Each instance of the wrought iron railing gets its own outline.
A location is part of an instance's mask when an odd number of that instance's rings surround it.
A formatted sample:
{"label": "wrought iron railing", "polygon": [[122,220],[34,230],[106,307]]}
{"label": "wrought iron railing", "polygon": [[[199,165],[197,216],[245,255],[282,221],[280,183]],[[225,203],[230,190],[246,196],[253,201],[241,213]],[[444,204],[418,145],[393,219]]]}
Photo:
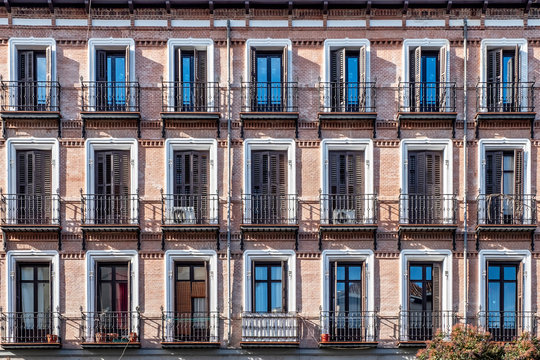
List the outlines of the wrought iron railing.
{"label": "wrought iron railing", "polygon": [[398,91],[399,97],[399,112],[456,112],[456,86],[455,82],[400,82]]}
{"label": "wrought iron railing", "polygon": [[515,341],[522,333],[527,332],[534,336],[537,334],[537,326],[535,313],[529,312],[506,311],[489,311],[478,313],[478,326],[484,329],[490,333],[492,341],[505,342]]}
{"label": "wrought iron railing", "polygon": [[477,197],[478,215],[478,224],[486,225],[490,224],[497,225],[532,225],[536,224],[536,196],[533,194],[518,195],[506,194],[482,194]]}
{"label": "wrought iron railing", "polygon": [[296,313],[258,313],[244,312],[242,315],[242,342],[278,342],[287,343],[299,341],[298,324],[298,317]]}
{"label": "wrought iron railing", "polygon": [[458,204],[456,195],[452,194],[435,195],[413,194],[401,194],[399,203],[400,205],[400,224],[455,224],[456,222]]}
{"label": "wrought iron railing", "polygon": [[162,311],[162,341],[167,342],[218,342],[217,334],[219,314],[216,312],[194,312],[190,313],[168,312]]}
{"label": "wrought iron railing", "polygon": [[418,311],[412,310],[410,311],[400,311],[399,321],[400,337],[400,341],[427,341],[432,340],[433,336],[440,332],[446,335],[450,335],[453,326],[458,323],[458,318],[456,313],[452,311]]}
{"label": "wrought iron railing", "polygon": [[218,224],[218,210],[219,198],[217,194],[162,194],[162,225],[214,225]]}
{"label": "wrought iron railing", "polygon": [[58,344],[61,342],[60,331],[60,317],[58,313],[52,312],[7,312],[1,314],[1,340],[2,344],[13,343],[43,343]]}
{"label": "wrought iron railing", "polygon": [[175,82],[162,82],[162,112],[219,112],[220,99],[219,94],[219,83],[215,82],[208,82],[206,83],[196,82],[173,81]]}
{"label": "wrought iron railing", "polygon": [[247,112],[298,112],[298,87],[297,82],[249,82],[247,83],[242,83],[241,95],[242,101],[242,111]]}
{"label": "wrought iron railing", "polygon": [[81,81],[82,91],[82,96],[81,103],[83,112],[93,111],[102,112],[140,112],[140,87],[138,82],[93,81]]}
{"label": "wrought iron railing", "polygon": [[60,197],[56,194],[0,194],[1,204],[0,203],[1,220],[3,225],[60,225]]}
{"label": "wrought iron railing", "polygon": [[[372,342],[378,340],[379,326],[377,313],[373,311],[350,312],[330,311],[322,311],[320,314],[321,341],[336,342]],[[324,337],[327,333],[327,338]]]}
{"label": "wrought iron railing", "polygon": [[93,312],[81,312],[81,336],[84,343],[130,343],[139,342],[140,330],[140,315],[139,311],[115,311]]}
{"label": "wrought iron railing", "polygon": [[86,225],[134,225],[139,223],[138,213],[139,207],[139,198],[138,194],[115,195],[101,194],[81,194],[82,212],[82,223]]}
{"label": "wrought iron railing", "polygon": [[243,202],[243,224],[257,224],[280,225],[293,225],[297,224],[298,218],[297,214],[298,208],[298,199],[296,194],[284,194],[280,195],[260,194],[245,194],[242,196]]}
{"label": "wrought iron railing", "polygon": [[477,112],[534,112],[534,82],[479,82],[476,86],[476,100]]}
{"label": "wrought iron railing", "polygon": [[326,112],[376,112],[376,90],[374,82],[319,82],[320,102],[321,111]]}
{"label": "wrought iron railing", "polygon": [[321,218],[321,224],[344,225],[356,225],[377,224],[377,215],[378,203],[376,194],[320,194]]}
{"label": "wrought iron railing", "polygon": [[56,81],[8,81],[0,80],[0,106],[2,111],[44,111],[57,112],[60,108],[60,84]]}

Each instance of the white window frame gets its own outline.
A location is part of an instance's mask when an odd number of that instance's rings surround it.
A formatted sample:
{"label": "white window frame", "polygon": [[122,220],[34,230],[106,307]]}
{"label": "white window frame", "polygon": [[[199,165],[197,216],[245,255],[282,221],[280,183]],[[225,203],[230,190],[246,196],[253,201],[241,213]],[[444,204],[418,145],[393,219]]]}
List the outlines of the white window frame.
{"label": "white window frame", "polygon": [[[125,50],[129,48],[129,73],[129,77],[128,81],[132,83],[136,81],[135,66],[135,61],[136,57],[135,52],[135,41],[131,38],[92,38],[88,40],[88,78],[90,82],[96,82],[96,50]],[[95,88],[88,89],[89,109],[95,112]],[[134,106],[135,98],[132,96],[126,101],[126,105]]]}
{"label": "white window frame", "polygon": [[253,291],[252,286],[252,266],[253,262],[266,261],[287,261],[287,273],[288,277],[286,281],[287,291],[287,313],[292,314],[297,312],[296,305],[296,254],[294,250],[278,250],[270,249],[268,250],[248,250],[244,251],[244,274],[243,278],[244,296],[244,311],[249,313],[253,312],[252,295]]}
{"label": "white window frame", "polygon": [[[480,312],[487,311],[486,297],[487,271],[487,261],[500,261],[505,262],[512,261],[521,262],[523,265],[523,274],[521,274],[523,281],[522,289],[523,293],[522,306],[521,312],[531,312],[532,288],[532,278],[533,274],[531,269],[532,257],[530,250],[517,250],[504,249],[500,250],[480,250],[478,264],[478,284],[480,284],[480,288],[478,292],[478,304]],[[523,322],[523,330],[530,331],[532,327],[531,319],[528,317],[524,317]],[[485,326],[485,318],[481,318],[479,326]]]}
{"label": "white window frame", "polygon": [[[26,263],[47,262],[51,263],[51,272],[50,277],[51,295],[52,299],[51,303],[51,307],[53,322],[52,330],[54,335],[60,336],[59,331],[60,293],[59,253],[55,250],[11,250],[7,252],[7,265],[6,274],[7,294],[6,298],[7,302],[6,306],[9,313],[16,312],[17,281],[16,276],[16,264],[22,262]],[[8,320],[6,336],[10,339],[15,339],[13,317],[9,317]]]}
{"label": "white window frame", "polygon": [[[208,195],[214,195],[219,199],[217,180],[217,169],[218,165],[217,152],[217,139],[175,138],[165,140],[165,148],[166,152],[165,163],[165,175],[166,183],[165,194],[174,194],[174,151],[209,151],[209,172]],[[218,224],[219,215],[219,209],[218,201],[210,201],[209,216],[210,224]],[[167,198],[167,209],[173,209],[173,198]]]}
{"label": "white window frame", "polygon": [[[478,194],[485,194],[486,188],[485,182],[486,176],[486,151],[500,150],[502,151],[519,149],[523,150],[524,168],[524,194],[531,194],[531,143],[529,139],[491,138],[493,139],[480,139],[478,145],[478,169],[480,169],[478,183]],[[532,208],[536,205],[532,204],[533,199],[530,199],[531,203],[525,208],[524,219],[524,224],[533,224],[533,215]],[[479,208],[479,214],[485,212],[485,198],[481,198],[478,204]]]}
{"label": "white window frame", "polygon": [[[103,150],[126,150],[130,151],[130,194],[138,194],[138,140],[131,138],[90,138],[85,141],[86,165],[85,178],[86,194],[95,194],[95,152]],[[136,225],[139,214],[139,210],[137,204],[132,203],[130,207],[130,218],[134,221],[133,224]],[[87,215],[93,212],[94,206],[94,199],[88,199],[86,206]],[[131,202],[135,201],[133,198]]]}
{"label": "white window frame", "polygon": [[[373,174],[373,141],[370,139],[363,139],[338,138],[334,139],[324,139],[321,143],[322,150],[321,155],[321,162],[322,166],[321,173],[321,184],[322,194],[329,194],[329,165],[330,167],[329,154],[330,151],[362,151],[364,154],[364,169],[365,179],[363,192],[367,195],[374,195]],[[371,199],[366,198],[365,212],[362,216],[366,223],[375,222],[375,217],[376,211],[371,204],[367,205]],[[328,224],[330,219],[327,216],[329,213],[328,199],[323,201],[321,212],[321,223]]]}
{"label": "white window frame", "polygon": [[[366,272],[365,277],[367,284],[363,284],[363,291],[367,291],[366,302],[366,309],[362,309],[369,312],[374,315],[368,317],[368,332],[366,337],[366,341],[376,341],[375,316],[374,283],[375,259],[373,251],[368,249],[360,250],[346,249],[348,250],[324,250],[322,253],[322,271],[321,275],[322,287],[321,299],[322,311],[326,312],[330,311],[330,281],[334,279],[330,279],[330,262],[337,261],[356,261],[365,263],[364,270]],[[323,333],[330,327],[327,320],[322,326]]]}
{"label": "white window frame", "polygon": [[[442,183],[443,187],[442,192],[443,195],[449,195],[453,194],[453,143],[451,139],[419,138],[421,139],[405,139],[400,142],[400,163],[401,195],[405,196],[408,195],[408,151],[443,151],[442,172]],[[452,214],[452,197],[444,200],[443,210],[443,219],[445,219],[445,224],[451,224]],[[400,206],[400,219],[408,219],[408,201],[402,200],[404,206]]]}
{"label": "white window frame", "polygon": [[[175,312],[175,262],[204,262],[208,263],[208,270],[209,292],[208,297],[209,311],[217,315],[218,309],[218,268],[217,264],[218,262],[217,253],[213,250],[167,250],[165,253],[165,264],[166,268],[165,281],[165,312]],[[210,316],[210,342],[219,342],[218,333],[219,329],[217,316]],[[174,337],[174,323],[167,317],[165,332],[167,341],[173,341]]]}
{"label": "white window frame", "polygon": [[[419,46],[428,50],[439,50],[444,47],[446,50],[446,74],[447,82],[451,80],[450,73],[450,44],[448,39],[426,39],[405,39],[403,43],[402,64],[403,64],[402,75],[402,82],[410,82],[409,72],[410,68],[409,64],[410,62],[410,50]],[[403,89],[402,100],[405,111],[410,111],[409,97],[409,89],[406,85]],[[448,92],[446,101],[449,105],[450,102],[450,92]]]}
{"label": "white window frame", "polygon": [[[59,180],[59,164],[60,160],[59,151],[59,140],[52,138],[37,138],[32,137],[28,138],[9,138],[6,143],[7,144],[6,161],[6,173],[8,194],[17,194],[17,151],[30,150],[40,150],[51,151],[51,195],[55,195],[59,197],[59,189],[60,185]],[[55,225],[59,225],[59,213],[58,202],[51,199],[52,204],[51,209],[51,213],[55,215],[56,221]],[[16,214],[16,202],[9,202],[9,209],[6,209],[7,214]],[[17,224],[17,219],[15,215],[14,219],[7,217],[6,222],[10,224]]]}
{"label": "white window frame", "polygon": [[[520,82],[525,83],[528,81],[528,46],[527,39],[519,38],[511,39],[500,38],[496,39],[484,39],[481,41],[480,54],[480,82],[485,83],[487,80],[487,54],[488,50],[495,48],[509,49],[513,50],[517,44],[519,47],[520,77]],[[528,96],[527,91],[523,91],[521,102],[523,111],[526,109],[528,101]],[[487,96],[481,96],[482,108],[487,112]]]}
{"label": "white window frame", "polygon": [[[452,263],[453,259],[451,250],[439,249],[407,249],[400,252],[400,291],[401,297],[400,299],[402,311],[408,311],[408,304],[407,283],[409,280],[408,267],[410,262],[442,262],[441,275],[441,311],[446,312],[453,312],[453,293],[452,295],[453,286]],[[446,316],[442,316],[441,329],[444,334],[450,334],[453,325],[452,321],[452,317]],[[408,337],[408,321],[402,321],[401,325],[400,334],[403,334],[406,340]]]}
{"label": "white window frame", "polygon": [[[129,294],[131,307],[130,311],[136,313],[139,306],[139,259],[137,250],[90,250],[86,252],[86,311],[89,312],[86,321],[86,339],[93,339],[94,335],[93,328],[94,318],[92,313],[97,312],[96,302],[97,284],[95,271],[97,263],[118,262],[130,262],[131,265],[130,284],[131,293]],[[132,326],[131,331],[136,332],[138,325],[138,320],[135,315],[132,319]],[[142,334],[136,334],[139,336]]]}
{"label": "white window frame", "polygon": [[[208,38],[172,38],[167,41],[167,49],[168,53],[167,62],[167,71],[166,78],[169,83],[173,83],[175,80],[175,69],[177,65],[176,61],[175,61],[177,49],[194,50],[192,49],[201,50],[207,50],[207,82],[211,83],[215,81],[214,61],[214,43],[212,39]],[[169,88],[167,99],[168,106],[173,107],[175,103],[175,93]],[[213,96],[212,92],[207,92],[207,103],[209,108],[213,108],[215,100]]]}
{"label": "white window frame", "polygon": [[[274,39],[269,38],[265,39],[250,39],[246,40],[245,49],[245,81],[247,85],[246,91],[249,93],[249,85],[251,70],[251,63],[250,59],[251,47],[263,50],[280,50],[286,47],[287,49],[287,78],[286,82],[291,83],[293,80],[292,41],[289,39]],[[288,97],[287,101],[288,107],[292,107],[293,103],[293,97],[290,91],[288,93]],[[249,96],[246,96],[245,102],[245,106],[249,107]]]}
{"label": "white window frame", "polygon": [[[294,139],[278,139],[268,138],[266,139],[246,139],[244,142],[244,171],[243,188],[245,194],[251,194],[251,155],[252,151],[261,150],[268,150],[287,151],[288,169],[288,173],[287,194],[292,195],[298,198],[296,191],[296,143]],[[245,201],[243,217],[249,225],[251,222],[251,201]],[[296,218],[296,201],[288,201],[291,205],[289,210],[288,218],[292,219]]]}
{"label": "white window frame", "polygon": [[[27,38],[10,38],[8,41],[8,57],[9,81],[18,81],[18,50],[46,50],[50,49],[50,71],[50,81],[57,81],[56,65],[56,42],[54,38],[36,38],[31,37]],[[15,93],[17,88],[10,88],[9,101],[9,105],[13,107],[17,105],[18,99],[17,95]],[[56,106],[57,98],[53,95],[50,100],[51,102],[50,106]]]}

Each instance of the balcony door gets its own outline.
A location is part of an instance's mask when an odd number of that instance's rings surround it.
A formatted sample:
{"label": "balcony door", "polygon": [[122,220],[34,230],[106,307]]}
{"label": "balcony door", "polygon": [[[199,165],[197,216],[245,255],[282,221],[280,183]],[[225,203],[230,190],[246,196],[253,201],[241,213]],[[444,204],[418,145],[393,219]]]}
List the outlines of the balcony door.
{"label": "balcony door", "polygon": [[208,264],[204,262],[184,262],[175,264],[175,320],[175,338],[179,341],[209,341],[210,333],[210,321],[208,291]]}
{"label": "balcony door", "polygon": [[522,149],[518,149],[507,151],[486,151],[486,171],[485,180],[486,192],[485,199],[486,219],[488,224],[523,224],[525,212],[524,207],[527,203],[524,198],[523,192],[524,188],[523,180],[524,176],[524,158]]}
{"label": "balcony door", "polygon": [[251,156],[251,192],[249,201],[251,208],[251,222],[255,224],[280,224],[287,223],[290,219],[290,215],[292,199],[288,199],[287,188],[287,182],[288,178],[287,169],[287,151],[252,151]]}
{"label": "balcony door", "polygon": [[172,219],[175,224],[202,224],[209,221],[209,196],[208,192],[209,184],[209,151],[174,151],[174,187],[172,215]]}
{"label": "balcony door", "polygon": [[132,205],[130,193],[130,152],[127,150],[116,150],[112,151],[95,151],[95,192],[92,204],[94,208],[95,224],[128,224],[131,217]]}
{"label": "balcony door", "polygon": [[343,342],[346,341],[361,341],[366,338],[366,327],[365,318],[363,312],[365,308],[365,295],[363,290],[364,286],[365,278],[363,263],[339,262],[331,262],[330,289],[330,298],[331,310],[328,318],[331,341]]}
{"label": "balcony door", "polygon": [[329,192],[328,197],[330,214],[329,219],[332,224],[351,224],[362,223],[364,218],[365,197],[364,184],[365,180],[364,171],[364,151],[329,151]]}
{"label": "balcony door", "polygon": [[99,263],[97,266],[97,297],[96,308],[97,312],[94,316],[95,330],[96,333],[114,334],[110,340],[121,338],[129,334],[131,327],[130,300],[130,264],[124,262],[120,263]]}
{"label": "balcony door", "polygon": [[177,86],[175,86],[175,103],[176,111],[183,111],[187,112],[200,111],[206,111],[207,95],[207,51],[203,50],[185,50],[178,48],[176,57],[177,65],[176,75]]}
{"label": "balcony door", "polygon": [[442,317],[441,310],[441,265],[438,263],[409,263],[409,270],[408,293],[408,310],[407,314],[408,324],[408,341],[421,341],[430,340],[435,333],[441,326]]}
{"label": "balcony door", "polygon": [[49,79],[49,67],[50,59],[49,51],[23,50],[18,50],[18,57],[17,102],[19,111],[46,111],[51,104],[49,103],[50,97],[48,93],[52,87],[47,82]]}
{"label": "balcony door", "polygon": [[358,50],[343,49],[333,50],[330,54],[330,95],[332,111],[343,112],[356,112],[365,110],[366,100],[366,61],[365,48],[363,46]]}
{"label": "balcony door", "polygon": [[110,51],[100,50],[96,51],[96,111],[125,111],[129,101],[129,47],[124,51]]}
{"label": "balcony door", "polygon": [[283,313],[287,311],[287,293],[286,282],[287,266],[285,262],[272,262],[264,263],[254,262],[252,272],[253,280],[253,312],[258,313]]}
{"label": "balcony door", "polygon": [[446,91],[446,46],[435,50],[418,46],[410,52],[409,57],[410,63],[409,76],[410,102],[411,110],[417,112],[433,112],[444,111],[445,104],[447,96]]}
{"label": "balcony door", "polygon": [[47,342],[46,335],[52,333],[52,315],[51,302],[52,300],[50,274],[50,263],[19,263],[17,266],[17,312],[14,317],[15,342],[27,342],[38,343]]}
{"label": "balcony door", "polygon": [[523,319],[519,312],[522,297],[521,294],[521,273],[520,264],[514,263],[504,263],[490,262],[488,265],[487,300],[487,329],[491,334],[494,341],[513,341],[518,334],[517,331],[523,324],[521,323]]}
{"label": "balcony door", "polygon": [[520,111],[520,87],[519,83],[520,79],[519,45],[514,48],[509,50],[500,48],[488,50],[486,71],[487,75],[487,105],[488,111],[494,112],[507,111],[511,112]]}
{"label": "balcony door", "polygon": [[276,112],[284,111],[284,106],[287,100],[287,84],[285,84],[287,77],[287,46],[281,51],[261,51],[251,48],[251,103],[252,111],[265,112],[277,111]]}
{"label": "balcony door", "polygon": [[9,211],[16,211],[16,214],[9,214],[8,219],[16,220],[17,224],[37,225],[42,224],[51,224],[52,220],[52,167],[51,150],[18,150],[16,154],[17,161],[16,166],[16,175],[17,187],[16,194],[8,197],[8,207]]}
{"label": "balcony door", "polygon": [[442,153],[433,151],[410,151],[408,155],[408,194],[407,203],[408,219],[410,224],[440,224],[444,221],[443,207],[444,201],[442,191]]}

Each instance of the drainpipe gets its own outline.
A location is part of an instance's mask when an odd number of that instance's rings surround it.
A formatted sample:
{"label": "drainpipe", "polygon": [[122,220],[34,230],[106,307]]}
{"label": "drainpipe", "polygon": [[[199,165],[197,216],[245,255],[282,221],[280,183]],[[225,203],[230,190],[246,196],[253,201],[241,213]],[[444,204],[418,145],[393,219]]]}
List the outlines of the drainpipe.
{"label": "drainpipe", "polygon": [[231,346],[231,320],[232,316],[231,271],[231,192],[232,180],[231,131],[231,68],[230,43],[231,35],[230,20],[227,20],[227,148],[228,176],[227,212],[227,271],[228,275],[227,284],[228,291],[227,306],[227,327],[228,331],[227,340],[227,347]]}
{"label": "drainpipe", "polygon": [[468,217],[467,208],[468,210],[467,195],[468,186],[467,179],[467,173],[468,169],[467,162],[467,119],[468,115],[467,98],[467,23],[467,19],[464,19],[464,25],[463,29],[464,43],[463,49],[464,53],[464,104],[463,108],[464,110],[464,122],[463,145],[464,157],[463,166],[463,188],[464,210],[463,214],[464,220],[464,248],[463,252],[464,264],[464,275],[463,279],[464,285],[463,293],[464,301],[464,307],[463,312],[465,325],[467,325],[468,297],[468,259],[467,255],[468,247],[468,240],[467,236],[468,228]]}

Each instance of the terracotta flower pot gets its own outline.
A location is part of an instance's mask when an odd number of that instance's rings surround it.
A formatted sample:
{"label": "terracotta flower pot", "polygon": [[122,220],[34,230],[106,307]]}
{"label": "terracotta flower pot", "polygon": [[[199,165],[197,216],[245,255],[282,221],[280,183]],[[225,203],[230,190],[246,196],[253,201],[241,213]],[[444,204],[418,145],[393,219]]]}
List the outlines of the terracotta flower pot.
{"label": "terracotta flower pot", "polygon": [[57,343],[58,341],[58,336],[54,334],[47,334],[46,336],[48,344],[49,343]]}
{"label": "terracotta flower pot", "polygon": [[329,334],[321,334],[321,342],[329,342]]}
{"label": "terracotta flower pot", "polygon": [[95,334],[96,342],[104,342],[106,337],[104,333],[97,333]]}
{"label": "terracotta flower pot", "polygon": [[129,341],[132,342],[137,342],[137,333],[133,332],[130,332],[129,337]]}

